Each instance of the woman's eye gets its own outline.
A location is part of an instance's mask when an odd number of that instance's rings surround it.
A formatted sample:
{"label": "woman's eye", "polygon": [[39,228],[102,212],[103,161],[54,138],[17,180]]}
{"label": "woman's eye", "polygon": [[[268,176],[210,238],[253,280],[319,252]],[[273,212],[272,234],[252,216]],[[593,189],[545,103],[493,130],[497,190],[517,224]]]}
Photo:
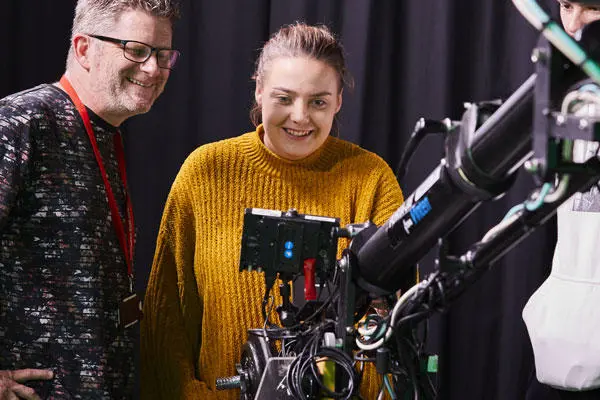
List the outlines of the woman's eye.
{"label": "woman's eye", "polygon": [[313,99],[313,104],[318,107],[322,107],[326,105],[326,102],[324,100],[320,99],[315,99],[314,101]]}
{"label": "woman's eye", "polygon": [[289,104],[291,103],[291,99],[287,96],[277,96],[277,101],[282,104]]}

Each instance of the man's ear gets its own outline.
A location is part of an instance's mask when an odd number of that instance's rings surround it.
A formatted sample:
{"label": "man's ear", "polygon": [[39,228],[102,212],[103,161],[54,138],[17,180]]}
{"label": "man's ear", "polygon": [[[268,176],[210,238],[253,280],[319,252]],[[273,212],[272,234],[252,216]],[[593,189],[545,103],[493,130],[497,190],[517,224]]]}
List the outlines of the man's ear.
{"label": "man's ear", "polygon": [[74,56],[77,61],[85,70],[89,70],[91,66],[90,55],[90,38],[85,35],[76,34],[73,39],[72,44],[74,51]]}

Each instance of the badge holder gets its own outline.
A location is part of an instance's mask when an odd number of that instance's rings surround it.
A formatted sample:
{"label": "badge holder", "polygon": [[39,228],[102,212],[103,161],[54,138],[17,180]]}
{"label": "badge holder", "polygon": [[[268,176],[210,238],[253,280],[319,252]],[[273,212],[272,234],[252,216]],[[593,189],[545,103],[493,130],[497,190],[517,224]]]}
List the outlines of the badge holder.
{"label": "badge holder", "polygon": [[139,322],[143,318],[142,307],[142,303],[138,295],[134,292],[133,287],[133,279],[130,275],[129,279],[130,283],[129,287],[130,291],[130,295],[126,297],[120,302],[118,310],[118,326],[124,329],[132,326]]}

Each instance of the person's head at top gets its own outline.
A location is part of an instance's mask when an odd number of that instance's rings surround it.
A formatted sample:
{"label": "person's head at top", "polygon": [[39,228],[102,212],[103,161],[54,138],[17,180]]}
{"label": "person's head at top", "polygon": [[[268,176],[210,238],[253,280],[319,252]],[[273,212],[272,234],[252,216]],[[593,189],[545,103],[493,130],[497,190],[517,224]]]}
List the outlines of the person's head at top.
{"label": "person's head at top", "polygon": [[340,43],[325,26],[310,26],[300,22],[284,27],[274,34],[263,47],[256,64],[256,70],[253,77],[256,82],[255,98],[256,104],[252,111],[252,120],[257,125],[262,122],[264,131],[263,142],[267,148],[281,158],[289,160],[300,160],[309,156],[322,146],[332,130],[336,116],[342,104],[343,87],[351,82],[346,69],[344,52]]}
{"label": "person's head at top", "polygon": [[176,0],[78,0],[72,27],[71,44],[67,58],[65,75],[69,80],[84,104],[102,118],[114,126],[119,126],[123,121],[131,116],[147,112],[164,89],[170,73],[177,61],[180,52],[172,49],[172,25],[179,15],[179,9]]}
{"label": "person's head at top", "polygon": [[589,4],[575,1],[563,0],[557,0],[560,7],[560,17],[565,30],[570,36],[574,36],[578,31],[586,25],[594,21],[600,20],[600,0],[598,0]]}

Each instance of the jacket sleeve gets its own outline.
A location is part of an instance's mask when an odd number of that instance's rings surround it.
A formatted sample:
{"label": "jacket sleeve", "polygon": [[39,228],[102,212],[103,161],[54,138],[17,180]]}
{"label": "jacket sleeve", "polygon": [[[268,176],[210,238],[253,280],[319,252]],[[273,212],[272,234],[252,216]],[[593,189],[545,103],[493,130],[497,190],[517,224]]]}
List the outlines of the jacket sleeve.
{"label": "jacket sleeve", "polygon": [[6,104],[0,106],[0,229],[2,229],[11,209],[16,201],[17,194],[25,176],[31,151],[30,148],[30,135],[32,123],[26,115],[18,108]]}
{"label": "jacket sleeve", "polygon": [[144,316],[141,327],[141,389],[142,399],[208,399],[215,398],[214,393],[196,376],[196,366],[201,344],[202,300],[199,294],[194,271],[195,235],[195,220],[191,197],[193,192],[186,184],[185,163],[173,185],[164,211],[153,264],[145,297]]}

